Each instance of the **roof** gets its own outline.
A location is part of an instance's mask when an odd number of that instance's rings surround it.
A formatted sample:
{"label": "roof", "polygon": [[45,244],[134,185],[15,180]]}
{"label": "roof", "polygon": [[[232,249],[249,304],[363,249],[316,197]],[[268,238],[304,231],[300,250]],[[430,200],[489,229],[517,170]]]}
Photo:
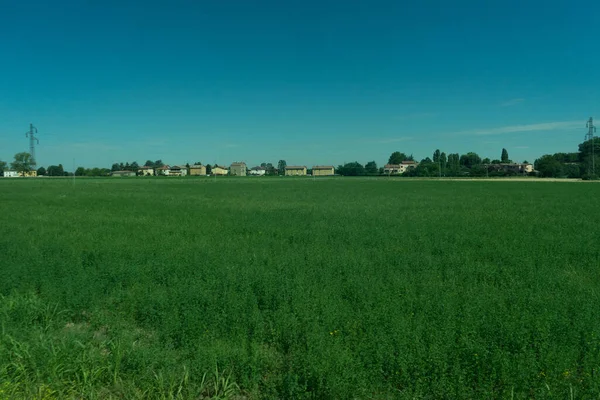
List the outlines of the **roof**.
{"label": "roof", "polygon": [[334,169],[334,167],[332,166],[313,166],[312,170],[325,170]]}
{"label": "roof", "polygon": [[164,166],[156,168],[156,169],[161,170],[170,170],[170,166],[166,165],[164,165]]}
{"label": "roof", "polygon": [[143,166],[139,167],[139,169],[154,169],[154,167],[150,166]]}
{"label": "roof", "polygon": [[112,171],[112,174],[121,174],[130,173],[135,174],[135,172],[133,171],[126,170],[122,170],[120,171]]}
{"label": "roof", "polygon": [[173,166],[172,165],[171,169],[185,169],[188,167],[184,166],[177,165]]}
{"label": "roof", "polygon": [[245,166],[247,165],[243,162],[235,162],[231,164],[232,167],[239,166]]}
{"label": "roof", "polygon": [[191,169],[206,168],[206,166],[201,164],[193,164],[195,165],[190,165],[189,169],[190,168]]}
{"label": "roof", "polygon": [[286,170],[289,169],[306,169],[306,166],[286,166],[285,168]]}
{"label": "roof", "polygon": [[213,167],[212,167],[213,169],[218,168],[223,169],[227,169],[227,167],[216,165]]}
{"label": "roof", "polygon": [[253,170],[258,171],[261,170],[266,170],[266,168],[261,166],[257,166],[250,169]]}

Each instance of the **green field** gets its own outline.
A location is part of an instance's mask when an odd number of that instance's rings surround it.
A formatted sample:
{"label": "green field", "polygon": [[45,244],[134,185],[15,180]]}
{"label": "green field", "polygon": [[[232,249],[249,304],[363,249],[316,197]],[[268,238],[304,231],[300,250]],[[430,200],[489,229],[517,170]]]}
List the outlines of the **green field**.
{"label": "green field", "polygon": [[0,399],[28,398],[162,398],[320,398],[324,399],[383,398],[600,398],[600,261],[598,200],[600,185],[594,183],[455,181],[417,181],[393,179],[290,179],[124,178],[120,179],[1,179],[0,296]]}

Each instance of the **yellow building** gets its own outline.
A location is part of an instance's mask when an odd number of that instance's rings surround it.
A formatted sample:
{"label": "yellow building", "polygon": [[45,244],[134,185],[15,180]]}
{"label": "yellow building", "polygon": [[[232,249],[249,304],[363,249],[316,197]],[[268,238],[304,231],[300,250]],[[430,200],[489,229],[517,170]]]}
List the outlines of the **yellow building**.
{"label": "yellow building", "polygon": [[190,169],[190,175],[193,176],[205,176],[206,174],[206,166],[202,165],[191,165],[189,169]]}
{"label": "yellow building", "polygon": [[286,166],[285,169],[285,175],[288,176],[306,176],[307,172],[307,170],[306,166]]}
{"label": "yellow building", "polygon": [[226,175],[228,174],[228,170],[226,167],[215,165],[211,170],[212,175]]}
{"label": "yellow building", "polygon": [[312,171],[312,175],[315,176],[329,176],[334,175],[335,171],[334,167],[332,166],[313,166]]}
{"label": "yellow building", "polygon": [[18,175],[21,177],[37,177],[37,171],[33,170],[31,171],[22,171],[18,172]]}

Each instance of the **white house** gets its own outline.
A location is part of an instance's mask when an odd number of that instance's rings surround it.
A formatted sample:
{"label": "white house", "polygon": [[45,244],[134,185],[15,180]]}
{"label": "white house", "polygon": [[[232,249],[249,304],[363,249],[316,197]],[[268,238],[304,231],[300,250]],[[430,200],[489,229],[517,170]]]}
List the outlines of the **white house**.
{"label": "white house", "polygon": [[266,169],[263,167],[258,166],[250,169],[248,172],[249,175],[262,176],[266,174]]}
{"label": "white house", "polygon": [[4,170],[3,175],[5,177],[18,177],[19,175],[17,171],[13,170]]}
{"label": "white house", "polygon": [[384,174],[392,174],[390,175],[399,174],[403,174],[407,169],[416,167],[418,163],[414,161],[403,161],[399,164],[386,164],[384,167]]}

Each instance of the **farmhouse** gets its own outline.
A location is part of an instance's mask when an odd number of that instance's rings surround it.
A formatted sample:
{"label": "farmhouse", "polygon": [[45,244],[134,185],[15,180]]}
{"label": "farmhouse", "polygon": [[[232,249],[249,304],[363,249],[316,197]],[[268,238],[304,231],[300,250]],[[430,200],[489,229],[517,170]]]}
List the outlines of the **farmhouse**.
{"label": "farmhouse", "polygon": [[329,176],[334,175],[335,171],[334,167],[332,166],[313,166],[312,171],[312,175],[315,176]]}
{"label": "farmhouse", "polygon": [[307,170],[306,166],[286,166],[285,169],[285,175],[288,176],[304,176],[307,174]]}
{"label": "farmhouse", "polygon": [[143,166],[138,169],[139,174],[143,176],[153,176],[155,172],[153,167],[145,166]]}
{"label": "farmhouse", "polygon": [[256,166],[249,170],[248,173],[249,175],[262,176],[266,174],[266,170],[265,168],[260,166]]}
{"label": "farmhouse", "polygon": [[21,177],[37,177],[37,172],[36,170],[32,170],[30,171],[21,171],[17,174]]}
{"label": "farmhouse", "polygon": [[231,164],[230,169],[230,174],[234,176],[246,176],[246,170],[247,168],[245,163],[243,162],[235,162]]}
{"label": "farmhouse", "polygon": [[5,177],[18,177],[19,175],[19,173],[15,170],[4,170],[3,175]]}
{"label": "farmhouse", "polygon": [[113,171],[111,174],[111,176],[117,176],[121,177],[126,176],[136,176],[136,173],[133,171]]}
{"label": "farmhouse", "polygon": [[491,164],[487,166],[490,171],[502,171],[506,173],[519,174],[526,174],[534,171],[533,165],[528,163],[502,163],[498,164]]}
{"label": "farmhouse", "polygon": [[206,175],[206,166],[200,164],[198,165],[194,165],[190,166],[190,175],[193,176],[202,176]]}
{"label": "farmhouse", "polygon": [[186,176],[187,174],[187,167],[185,166],[177,166],[178,165],[171,167],[171,168],[168,175],[171,176]]}
{"label": "farmhouse", "polygon": [[403,174],[407,169],[416,167],[417,163],[414,161],[403,161],[399,164],[386,164],[384,167],[384,172],[385,174],[392,175]]}
{"label": "farmhouse", "polygon": [[227,175],[229,171],[228,170],[227,168],[223,166],[216,165],[212,168],[211,173],[213,175]]}
{"label": "farmhouse", "polygon": [[169,176],[170,174],[171,168],[169,165],[166,165],[156,168],[156,175],[160,175]]}

